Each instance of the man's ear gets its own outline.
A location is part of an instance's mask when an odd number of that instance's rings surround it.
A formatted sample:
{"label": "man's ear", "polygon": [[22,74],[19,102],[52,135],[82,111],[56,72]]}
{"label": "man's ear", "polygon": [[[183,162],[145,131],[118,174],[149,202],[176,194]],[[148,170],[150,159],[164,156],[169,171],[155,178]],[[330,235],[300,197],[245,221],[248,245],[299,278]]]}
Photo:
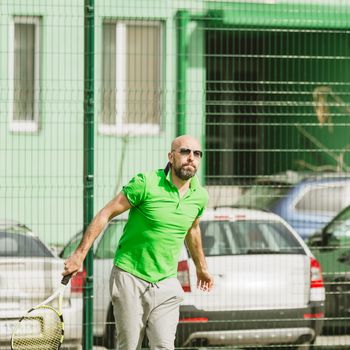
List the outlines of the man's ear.
{"label": "man's ear", "polygon": [[172,164],[173,160],[173,153],[172,152],[168,152],[168,159],[171,164]]}

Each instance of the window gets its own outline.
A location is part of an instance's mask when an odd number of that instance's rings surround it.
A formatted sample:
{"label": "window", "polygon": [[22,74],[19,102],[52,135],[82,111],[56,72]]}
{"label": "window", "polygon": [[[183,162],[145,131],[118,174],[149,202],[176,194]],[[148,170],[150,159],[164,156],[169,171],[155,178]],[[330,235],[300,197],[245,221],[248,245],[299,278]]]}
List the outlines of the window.
{"label": "window", "polygon": [[250,207],[262,209],[269,210],[285,196],[286,196],[291,187],[289,184],[281,183],[273,183],[265,184],[261,183],[263,184],[258,184],[251,187],[236,201],[235,206],[242,207]]}
{"label": "window", "polygon": [[301,199],[296,203],[295,208],[299,210],[321,214],[324,213],[329,213],[334,215],[338,212],[343,208],[343,193],[345,190],[345,186],[339,185],[335,185],[331,186],[321,186],[312,188],[305,192]]}
{"label": "window", "polygon": [[206,256],[230,255],[245,254],[264,254],[268,253],[279,254],[305,254],[303,248],[286,226],[279,222],[263,220],[259,221],[243,220],[234,222],[228,221],[201,221],[202,241],[204,251]]}
{"label": "window", "polygon": [[19,234],[12,232],[0,231],[0,257],[51,257],[53,256],[49,249],[44,246],[44,244],[35,237],[28,236],[24,234]]}
{"label": "window", "polygon": [[153,21],[119,21],[115,22],[104,22],[103,27],[102,83],[102,100],[101,123],[99,129],[100,133],[111,134],[155,134],[159,132],[162,106],[162,86],[161,82],[162,64],[161,23]]}
{"label": "window", "polygon": [[9,86],[10,96],[9,101],[10,129],[13,131],[23,131],[32,132],[38,130],[39,108],[39,90],[40,92],[39,80],[39,18],[35,17],[14,17],[9,36],[10,53],[9,62]]}
{"label": "window", "polygon": [[350,207],[346,207],[348,208],[346,209],[339,214],[336,218],[334,218],[327,228],[325,232],[329,237],[333,237],[334,236],[339,238],[340,237],[349,237],[350,235]]}
{"label": "window", "polygon": [[111,221],[108,225],[104,232],[101,240],[98,245],[95,256],[95,259],[113,259],[116,251],[118,242],[123,234],[124,227],[126,223],[126,220],[117,220],[115,221]]}
{"label": "window", "polygon": [[341,152],[338,145],[347,145],[346,130],[334,121],[334,118],[346,119],[349,100],[341,100],[348,96],[349,75],[343,73],[349,71],[349,32],[342,30],[324,30],[320,28],[293,28],[292,20],[287,27],[278,28],[276,22],[273,29],[254,28],[252,19],[246,30],[245,26],[226,28],[205,28],[205,76],[206,134],[205,185],[247,185],[258,176],[265,176],[292,169],[306,170],[323,168],[336,170],[342,167],[342,160],[334,162],[331,156],[322,158],[319,146],[311,140],[312,136],[331,153],[337,154]]}

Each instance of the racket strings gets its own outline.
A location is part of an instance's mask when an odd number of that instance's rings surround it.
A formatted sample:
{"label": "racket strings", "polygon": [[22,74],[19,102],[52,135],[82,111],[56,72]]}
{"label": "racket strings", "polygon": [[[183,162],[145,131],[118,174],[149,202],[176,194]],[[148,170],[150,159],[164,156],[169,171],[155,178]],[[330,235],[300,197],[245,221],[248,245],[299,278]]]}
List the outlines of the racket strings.
{"label": "racket strings", "polygon": [[14,331],[12,339],[12,350],[38,350],[45,349],[50,350],[59,349],[63,339],[63,334],[64,326],[62,317],[58,314],[56,310],[48,306],[42,306],[27,313],[21,320]]}

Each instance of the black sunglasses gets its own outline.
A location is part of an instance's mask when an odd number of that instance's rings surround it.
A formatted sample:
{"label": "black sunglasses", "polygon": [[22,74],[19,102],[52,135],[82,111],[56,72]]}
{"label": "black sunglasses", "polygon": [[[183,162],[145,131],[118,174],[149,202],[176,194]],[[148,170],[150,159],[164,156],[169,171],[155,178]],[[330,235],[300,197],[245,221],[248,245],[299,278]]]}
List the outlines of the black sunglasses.
{"label": "black sunglasses", "polygon": [[[203,152],[199,150],[194,150],[187,148],[181,148],[177,151],[183,156],[189,156],[192,151],[195,158],[202,158],[203,154]],[[175,151],[174,149],[173,151]]]}

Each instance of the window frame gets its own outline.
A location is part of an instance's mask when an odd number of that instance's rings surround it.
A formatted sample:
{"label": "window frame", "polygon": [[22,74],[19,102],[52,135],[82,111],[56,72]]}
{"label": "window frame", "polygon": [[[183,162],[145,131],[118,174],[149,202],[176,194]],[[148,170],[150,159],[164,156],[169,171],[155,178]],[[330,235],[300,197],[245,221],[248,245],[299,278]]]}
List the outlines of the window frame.
{"label": "window frame", "polygon": [[[8,104],[9,124],[10,131],[17,132],[37,132],[39,128],[39,122],[40,112],[39,108],[40,104],[40,34],[40,17],[30,16],[13,16],[10,26],[9,35],[9,56],[8,61],[9,83],[9,100]],[[15,44],[14,40],[16,24],[34,24],[34,30],[34,82],[33,86],[34,90],[33,97],[33,111],[32,120],[14,120],[14,81],[15,67],[14,63],[15,53]]]}
{"label": "window frame", "polygon": [[[123,115],[126,110],[126,103],[127,103],[125,86],[126,82],[126,70],[127,59],[125,53],[127,49],[127,25],[134,22],[138,25],[147,25],[159,27],[159,54],[160,58],[159,79],[160,92],[164,90],[164,66],[165,62],[164,47],[164,24],[162,20],[126,19],[107,19],[102,22],[102,36],[104,35],[103,24],[114,24],[116,33],[116,55],[115,59],[116,67],[116,75],[115,79],[116,87],[116,103],[115,107],[118,106],[115,110],[115,124],[109,124],[103,123],[102,115],[104,107],[103,108],[104,99],[101,97],[101,111],[98,126],[98,130],[101,134],[108,135],[156,135],[160,133],[161,129],[161,125],[164,109],[164,103],[162,95],[160,93],[159,103],[160,111],[158,124],[144,123],[126,123],[123,119]],[[104,49],[102,45],[101,49],[102,53]],[[101,64],[101,72],[103,68]]]}

